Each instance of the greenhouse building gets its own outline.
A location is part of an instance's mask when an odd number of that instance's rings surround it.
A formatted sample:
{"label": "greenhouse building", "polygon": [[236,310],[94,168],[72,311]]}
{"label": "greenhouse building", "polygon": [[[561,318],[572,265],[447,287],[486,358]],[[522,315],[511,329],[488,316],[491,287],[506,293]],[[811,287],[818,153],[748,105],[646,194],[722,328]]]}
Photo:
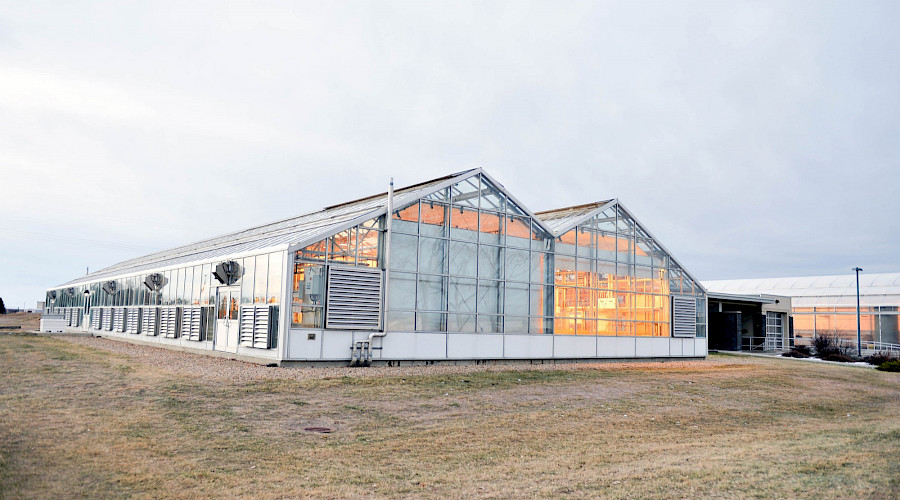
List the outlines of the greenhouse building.
{"label": "greenhouse building", "polygon": [[314,212],[122,262],[51,289],[46,296],[49,312],[62,315],[67,328],[106,337],[258,362],[284,365],[315,362],[366,365],[370,363],[532,361],[644,358],[694,358],[707,356],[705,289],[617,199],[538,213],[531,212],[482,169],[473,169]]}

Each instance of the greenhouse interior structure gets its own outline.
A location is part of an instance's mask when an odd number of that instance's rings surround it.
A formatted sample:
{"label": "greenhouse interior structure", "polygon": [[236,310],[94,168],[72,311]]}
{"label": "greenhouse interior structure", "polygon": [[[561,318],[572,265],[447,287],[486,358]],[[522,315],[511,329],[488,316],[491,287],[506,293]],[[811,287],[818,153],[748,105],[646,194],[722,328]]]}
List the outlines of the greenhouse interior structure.
{"label": "greenhouse interior structure", "polygon": [[533,214],[480,167],[295,217],[129,260],[75,279],[46,292],[47,311],[62,316],[66,328],[122,340],[279,365],[312,363],[381,364],[523,360],[535,362],[598,359],[698,358],[707,356],[707,298],[705,289],[617,199]]}

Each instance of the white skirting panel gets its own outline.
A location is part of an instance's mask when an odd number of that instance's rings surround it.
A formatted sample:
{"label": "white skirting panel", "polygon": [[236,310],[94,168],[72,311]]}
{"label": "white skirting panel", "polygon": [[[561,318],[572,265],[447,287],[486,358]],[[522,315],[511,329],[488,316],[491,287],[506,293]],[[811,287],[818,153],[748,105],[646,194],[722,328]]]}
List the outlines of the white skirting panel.
{"label": "white skirting panel", "polygon": [[[622,337],[519,334],[465,334],[390,332],[386,337],[373,339],[373,360],[398,361],[421,361],[499,359],[604,359],[705,357],[707,353],[707,339],[659,337]],[[285,355],[287,360],[308,361],[349,361],[354,342],[367,340],[369,332],[359,332],[332,330],[305,330],[295,329],[288,332]],[[181,340],[159,338],[162,343]]]}
{"label": "white skirting panel", "polygon": [[373,359],[398,360],[440,360],[447,359],[447,340],[448,334],[420,333],[399,333],[391,332],[385,337],[381,339],[382,350],[373,352]]}
{"label": "white skirting panel", "polygon": [[554,347],[551,355],[555,358],[589,358],[596,357],[597,353],[597,337],[591,336],[558,335],[554,337]]}
{"label": "white skirting panel", "polygon": [[503,335],[504,349],[504,357],[507,359],[544,359],[552,356],[554,339],[552,335]]}
{"label": "white skirting panel", "polygon": [[499,359],[504,357],[504,335],[494,334],[449,334],[447,337],[447,359]]}
{"label": "white skirting panel", "polygon": [[635,356],[641,358],[670,357],[670,341],[680,340],[680,339],[665,337],[637,337],[635,340]]}

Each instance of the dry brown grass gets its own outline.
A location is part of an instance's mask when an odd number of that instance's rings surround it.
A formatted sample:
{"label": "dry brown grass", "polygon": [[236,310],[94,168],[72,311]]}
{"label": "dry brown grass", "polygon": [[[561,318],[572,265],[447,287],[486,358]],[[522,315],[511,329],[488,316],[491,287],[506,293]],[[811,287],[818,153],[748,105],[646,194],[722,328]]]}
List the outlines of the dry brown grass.
{"label": "dry brown grass", "polygon": [[[409,497],[442,498],[581,497],[640,498],[752,497],[897,498],[900,474],[900,374],[787,360],[716,356],[699,363],[567,366],[547,371],[471,371],[465,374],[397,375],[292,380],[279,377],[238,383],[173,372],[115,353],[47,337],[0,335],[0,498],[137,497],[229,497],[282,498]],[[303,431],[313,425],[335,429],[330,435]]]}
{"label": "dry brown grass", "polygon": [[0,315],[0,326],[17,326],[21,327],[18,331],[26,332],[39,330],[40,314],[34,313],[29,313],[19,312]]}

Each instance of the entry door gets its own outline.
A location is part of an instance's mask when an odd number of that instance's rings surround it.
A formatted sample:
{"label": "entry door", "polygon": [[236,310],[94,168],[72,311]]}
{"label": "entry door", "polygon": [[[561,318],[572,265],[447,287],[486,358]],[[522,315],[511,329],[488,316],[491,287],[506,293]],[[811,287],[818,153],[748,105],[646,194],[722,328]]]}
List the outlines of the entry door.
{"label": "entry door", "polygon": [[239,314],[240,292],[239,287],[219,287],[217,290],[217,298],[216,302],[217,306],[215,334],[213,348],[216,350],[236,353],[239,342]]}

